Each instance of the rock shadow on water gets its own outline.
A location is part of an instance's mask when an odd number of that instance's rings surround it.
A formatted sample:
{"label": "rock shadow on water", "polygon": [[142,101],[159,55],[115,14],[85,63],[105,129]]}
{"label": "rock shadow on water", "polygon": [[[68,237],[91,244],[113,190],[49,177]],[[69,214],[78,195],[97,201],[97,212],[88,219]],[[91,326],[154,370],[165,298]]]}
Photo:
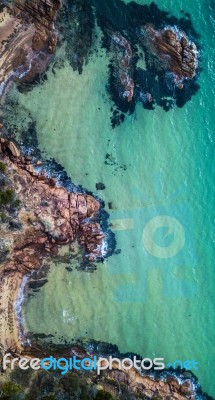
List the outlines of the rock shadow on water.
{"label": "rock shadow on water", "polygon": [[[200,36],[195,30],[190,15],[185,13],[181,18],[177,18],[162,10],[153,2],[150,6],[137,4],[133,1],[127,4],[120,0],[111,1],[104,5],[101,0],[92,0],[96,10],[99,25],[103,33],[103,46],[107,51],[110,58],[109,69],[109,83],[108,87],[111,98],[115,105],[115,109],[110,121],[113,128],[123,122],[126,114],[131,114],[135,111],[136,103],[140,101],[145,109],[154,110],[156,104],[166,111],[175,106],[182,107],[196,94],[200,87],[197,81],[200,70],[198,62],[199,55],[196,45],[199,47]],[[143,58],[142,52],[145,56],[146,65],[145,69],[138,67],[138,61]],[[152,48],[154,39],[157,47]]]}

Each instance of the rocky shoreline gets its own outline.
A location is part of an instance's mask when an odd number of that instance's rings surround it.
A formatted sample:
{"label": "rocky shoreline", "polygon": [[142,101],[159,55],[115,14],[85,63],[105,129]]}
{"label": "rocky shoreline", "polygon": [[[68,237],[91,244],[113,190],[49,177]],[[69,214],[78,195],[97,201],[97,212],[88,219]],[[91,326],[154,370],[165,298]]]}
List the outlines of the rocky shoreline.
{"label": "rocky shoreline", "polygon": [[58,32],[54,25],[57,14],[61,6],[61,0],[40,0],[32,2],[28,0],[16,0],[13,5],[10,4],[0,12],[0,24],[1,28],[0,41],[0,96],[4,92],[8,83],[13,80],[19,84],[21,79],[23,85],[26,82],[33,82],[37,75],[45,71],[49,63],[56,48],[58,40]]}
{"label": "rocky shoreline", "polygon": [[[0,281],[1,290],[0,313],[0,342],[2,355],[9,352],[15,357],[25,356],[42,358],[51,354],[57,357],[71,357],[75,355],[79,358],[98,356],[104,356],[104,349],[99,349],[100,343],[88,346],[69,345],[65,347],[49,345],[45,348],[41,347],[38,340],[32,340],[30,348],[28,342],[24,343],[22,333],[17,316],[16,306],[23,283],[23,278],[41,267],[45,261],[58,254],[62,246],[70,244],[76,240],[84,250],[83,254],[87,257],[90,262],[102,257],[102,243],[105,236],[98,223],[94,223],[94,216],[99,211],[100,203],[88,194],[70,193],[64,188],[58,185],[55,179],[47,177],[38,160],[34,166],[30,157],[24,157],[15,143],[2,138],[0,144],[1,188],[13,188],[15,197],[8,205],[4,204],[4,215],[0,226],[1,236],[1,258]],[[198,385],[193,380],[192,374],[181,371],[164,371],[163,375],[157,376],[152,372],[142,374],[134,369],[128,370],[119,368],[118,364],[114,364],[113,370],[102,372],[102,376],[97,376],[95,372],[88,377],[88,381],[107,393],[114,399],[121,399],[119,393],[125,393],[126,399],[140,399],[158,399],[158,398],[175,400],[196,399],[199,392]],[[109,353],[122,358],[117,349],[110,346]],[[209,398],[202,394],[201,399]],[[36,171],[39,166],[40,172]]]}
{"label": "rocky shoreline", "polygon": [[[112,122],[113,127],[123,121],[127,112],[134,112],[136,102],[140,101],[144,108],[153,109],[154,104],[160,105],[167,111],[175,103],[179,106],[183,106],[199,88],[195,84],[198,68],[198,53],[196,45],[189,37],[196,37],[190,21],[172,19],[154,5],[141,6],[133,2],[127,5],[119,0],[110,0],[112,10],[117,11],[111,14],[102,0],[67,0],[62,5],[60,0],[16,0],[13,6],[8,4],[0,9],[1,30],[0,35],[0,96],[6,92],[11,81],[15,81],[20,90],[34,82],[38,75],[45,71],[52,60],[61,33],[66,43],[66,54],[71,66],[81,74],[92,46],[92,34],[96,19],[103,34],[103,45],[110,56],[108,91],[116,107]],[[84,263],[91,264],[97,260],[103,260],[106,236],[97,214],[101,214],[101,203],[89,194],[69,191],[54,178],[49,176],[41,161],[22,155],[18,147],[14,142],[0,138],[0,171],[2,208],[0,214],[0,349],[2,355],[9,352],[14,356],[44,357],[51,349],[42,350],[38,342],[30,347],[23,343],[16,307],[23,284],[23,278],[27,277],[34,271],[38,271],[50,258],[59,257],[60,249],[76,242],[82,251]],[[120,370],[116,364],[113,370],[104,372],[99,378],[95,373],[88,376],[83,387],[83,375],[79,376],[74,372],[63,380],[55,374],[47,376],[38,372],[28,383],[35,399],[35,390],[48,386],[47,379],[53,383],[51,392],[54,398],[54,383],[59,384],[65,399],[69,398],[70,389],[74,392],[74,387],[70,387],[68,381],[74,377],[82,383],[81,390],[89,386],[95,389],[83,399],[163,399],[167,400],[208,399],[201,391],[190,373],[183,371],[165,371],[164,376],[155,376],[151,370],[149,374],[142,374],[135,370]],[[76,355],[82,358],[86,356],[91,357],[96,353],[84,348],[70,345],[67,349],[53,348],[53,355],[69,357]],[[146,56],[146,69],[138,68],[138,61]],[[192,34],[185,33],[189,27]],[[43,393],[37,395],[44,399]],[[177,23],[180,27],[175,31]]]}
{"label": "rocky shoreline", "polygon": [[12,193],[7,190],[13,190],[16,204],[15,211],[12,204],[4,204],[1,215],[1,246],[0,250],[1,256],[1,264],[0,277],[3,296],[1,303],[1,335],[0,341],[2,348],[21,347],[18,339],[16,319],[13,310],[18,290],[22,281],[22,277],[41,267],[48,258],[58,255],[61,246],[68,245],[76,241],[83,250],[83,261],[88,263],[105,258],[104,247],[105,235],[96,219],[96,215],[100,210],[100,203],[90,195],[79,193],[71,193],[57,183],[56,179],[47,176],[45,170],[37,171],[35,167],[41,167],[39,160],[34,167],[31,160],[24,157],[14,143],[5,139],[0,139],[0,160],[6,171],[1,173],[1,187],[5,190],[1,193]]}
{"label": "rocky shoreline", "polygon": [[[138,5],[134,2],[126,5],[120,0],[110,2],[114,12],[111,16],[108,9],[97,0],[67,0],[63,3],[59,0],[38,0],[33,3],[28,0],[16,0],[14,4],[4,8],[0,15],[2,32],[0,36],[0,94],[5,92],[9,81],[15,81],[20,90],[28,90],[31,84],[45,71],[52,60],[58,43],[65,48],[65,55],[73,69],[81,74],[90,55],[93,51],[93,33],[95,36],[95,26],[97,22],[103,35],[103,46],[107,51],[110,57],[108,90],[116,108],[112,121],[113,128],[125,119],[125,113],[134,113],[136,102],[141,102],[144,108],[152,110],[157,105],[163,107],[166,112],[175,105],[182,107],[197,91],[199,87],[196,81],[199,69],[198,35],[195,31],[189,18],[176,19],[161,11],[153,2],[150,6]],[[145,69],[139,66],[138,61],[145,62]],[[62,63],[55,62],[54,69]]]}
{"label": "rocky shoreline", "polygon": [[[65,376],[61,375],[59,370],[48,369],[48,372],[40,371],[28,371],[28,379],[31,378],[29,383],[25,392],[27,396],[36,390],[37,399],[42,399],[44,394],[44,387],[47,395],[52,395],[54,399],[62,398],[69,400],[71,395],[76,396],[75,399],[94,400],[147,400],[151,399],[158,400],[214,400],[206,394],[203,393],[196,377],[189,371],[177,369],[177,370],[170,369],[157,372],[152,370],[148,371],[140,371],[134,368],[129,369],[119,365],[118,361],[114,360],[112,364],[112,369],[101,370],[99,375],[93,369],[90,372],[73,370],[68,372]],[[116,347],[102,343],[96,342],[83,347],[73,345],[66,348],[52,347],[41,348],[37,342],[35,347],[33,346],[26,348],[25,355],[29,360],[35,357],[40,359],[47,358],[51,355],[57,359],[69,359],[76,356],[78,360],[91,359],[93,364],[95,356],[100,357],[108,358],[110,353],[119,359],[128,358],[132,359],[134,355],[130,354],[121,355]],[[26,376],[16,368],[9,376],[15,382],[22,386]],[[20,358],[20,355],[11,351],[11,356]],[[40,384],[35,386],[36,380],[39,380]],[[76,384],[74,388],[73,381],[75,378]],[[47,367],[49,363],[47,360]]]}

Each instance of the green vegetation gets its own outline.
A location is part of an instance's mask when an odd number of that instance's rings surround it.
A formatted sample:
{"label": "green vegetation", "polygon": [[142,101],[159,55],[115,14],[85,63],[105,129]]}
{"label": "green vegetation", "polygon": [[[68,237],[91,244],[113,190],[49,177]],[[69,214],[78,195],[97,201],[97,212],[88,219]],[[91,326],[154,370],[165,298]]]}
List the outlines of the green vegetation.
{"label": "green vegetation", "polygon": [[8,189],[4,191],[0,191],[0,207],[2,206],[11,205],[13,204],[15,200],[14,197],[15,199],[15,194],[13,190],[12,189]]}
{"label": "green vegetation", "polygon": [[105,391],[102,390],[98,392],[95,398],[95,400],[114,400],[111,394]]}
{"label": "green vegetation", "polygon": [[[4,190],[1,190],[0,193],[0,208],[9,206],[16,209],[20,206],[21,203],[19,199],[16,199],[14,190],[12,189],[8,189]],[[1,218],[4,217],[4,213],[1,213],[0,216]]]}
{"label": "green vegetation", "polygon": [[6,170],[6,166],[1,162],[0,163],[0,173],[3,173],[4,174]]}
{"label": "green vegetation", "polygon": [[[9,207],[13,209],[17,209],[20,205],[20,201],[16,198],[15,191],[10,187],[11,183],[7,183],[11,181],[5,175],[6,167],[1,161],[0,164],[0,174],[4,174],[0,176],[0,212],[2,208]],[[3,221],[4,217],[3,213],[0,213],[0,219]]]}
{"label": "green vegetation", "polygon": [[[74,370],[63,376],[58,372],[54,371],[24,371],[18,368],[13,371],[7,384],[0,381],[0,400],[54,400],[59,399],[70,400],[146,400],[149,398],[140,390],[134,393],[126,384],[104,376],[100,380],[96,374],[94,375],[90,372],[86,372],[82,373]],[[154,400],[160,400],[163,398],[156,394],[151,398]],[[23,388],[27,389],[26,394]]]}
{"label": "green vegetation", "polygon": [[18,208],[20,206],[21,202],[19,199],[15,199],[12,204],[13,207]]}
{"label": "green vegetation", "polygon": [[0,220],[3,222],[7,222],[7,215],[5,213],[1,212],[0,213]]}
{"label": "green vegetation", "polygon": [[5,400],[16,400],[20,398],[20,394],[23,393],[22,387],[12,381],[8,381],[3,384],[0,389],[0,399]]}

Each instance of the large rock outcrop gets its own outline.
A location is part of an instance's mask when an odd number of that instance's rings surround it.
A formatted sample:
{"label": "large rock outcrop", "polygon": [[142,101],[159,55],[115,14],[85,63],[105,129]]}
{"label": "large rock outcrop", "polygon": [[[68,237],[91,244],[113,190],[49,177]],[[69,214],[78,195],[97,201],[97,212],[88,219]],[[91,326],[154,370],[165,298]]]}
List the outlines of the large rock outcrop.
{"label": "large rock outcrop", "polygon": [[144,36],[143,42],[146,47],[149,54],[155,56],[158,61],[158,70],[162,67],[168,71],[173,73],[175,77],[175,81],[179,88],[183,89],[183,79],[192,79],[196,74],[198,63],[198,54],[196,45],[188,39],[187,35],[182,31],[173,27],[168,27],[162,30],[156,30],[152,24],[147,24],[144,28],[145,35]]}
{"label": "large rock outcrop", "polygon": [[[4,139],[0,139],[0,160],[5,169],[5,175],[1,173],[1,188],[4,189],[2,197],[5,203],[8,197],[9,205],[4,205],[1,215],[0,235],[1,239],[0,246],[0,285],[2,294],[0,304],[0,343],[3,348],[20,348],[20,343],[14,307],[23,276],[42,266],[47,258],[57,255],[61,246],[77,241],[83,250],[84,261],[89,262],[103,257],[103,243],[105,236],[96,218],[96,214],[100,208],[100,203],[91,196],[79,193],[70,193],[63,187],[59,186],[56,180],[47,176],[45,171],[38,172],[28,159],[22,156],[15,144]],[[16,197],[15,203],[11,203],[11,189]]]}

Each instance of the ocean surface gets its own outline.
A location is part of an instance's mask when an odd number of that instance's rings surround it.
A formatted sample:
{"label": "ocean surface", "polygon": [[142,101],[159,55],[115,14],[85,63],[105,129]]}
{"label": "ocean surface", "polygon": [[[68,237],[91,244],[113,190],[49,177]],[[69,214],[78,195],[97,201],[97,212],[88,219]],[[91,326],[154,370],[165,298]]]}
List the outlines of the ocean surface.
{"label": "ocean surface", "polygon": [[[110,121],[111,102],[106,89],[108,77],[108,58],[106,52],[100,48],[100,33],[94,40],[94,47],[98,49],[90,58],[81,75],[73,71],[68,62],[53,74],[49,69],[46,81],[27,94],[16,93],[17,102],[27,110],[36,122],[39,146],[45,158],[53,158],[63,166],[75,184],[80,184],[104,200],[116,238],[119,252],[98,265],[97,271],[91,274],[74,270],[70,273],[63,264],[53,265],[48,275],[48,283],[26,303],[24,315],[26,329],[32,332],[54,335],[55,340],[92,339],[116,344],[121,352],[133,352],[146,357],[165,357],[166,364],[178,360],[194,360],[198,362],[198,371],[192,370],[199,379],[204,391],[215,397],[214,361],[215,319],[215,289],[214,245],[215,237],[214,176],[215,172],[214,149],[215,49],[214,45],[215,17],[215,3],[211,0],[156,0],[157,6],[180,18],[182,9],[191,14],[195,29],[200,33],[201,53],[200,63],[203,70],[199,77],[200,91],[182,108],[174,108],[168,112],[158,107],[153,111],[144,110],[140,103],[136,108],[135,113],[126,117],[125,122],[113,130]],[[99,182],[105,183],[105,190],[97,192],[95,184]],[[151,4],[146,0],[138,0],[139,4]],[[57,56],[63,56],[63,49],[59,49]],[[108,209],[108,203],[112,203],[112,209]]]}

